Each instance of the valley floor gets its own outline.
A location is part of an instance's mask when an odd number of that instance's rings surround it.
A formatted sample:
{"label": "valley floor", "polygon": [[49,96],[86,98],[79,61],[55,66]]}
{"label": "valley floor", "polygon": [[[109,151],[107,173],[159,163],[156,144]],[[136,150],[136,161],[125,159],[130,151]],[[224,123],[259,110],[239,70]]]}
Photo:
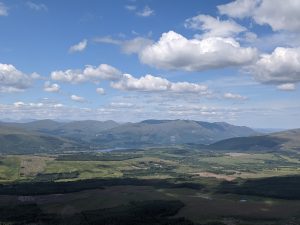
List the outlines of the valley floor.
{"label": "valley floor", "polygon": [[[75,224],[120,224],[114,218],[123,218],[122,224],[134,224],[132,220],[136,207],[141,210],[140,215],[150,213],[152,219],[148,218],[149,224],[214,224],[239,225],[246,224],[294,225],[300,224],[300,155],[296,152],[287,152],[251,153],[199,151],[195,149],[174,147],[170,148],[155,148],[94,153],[90,152],[74,153],[66,153],[59,155],[2,155],[0,160],[0,221],[4,224],[68,224],[68,220]],[[22,207],[26,207],[30,211],[23,215]],[[85,222],[86,215],[91,219]],[[157,205],[164,206],[158,210]],[[156,223],[151,220],[155,218]],[[106,215],[115,215],[110,217]]]}

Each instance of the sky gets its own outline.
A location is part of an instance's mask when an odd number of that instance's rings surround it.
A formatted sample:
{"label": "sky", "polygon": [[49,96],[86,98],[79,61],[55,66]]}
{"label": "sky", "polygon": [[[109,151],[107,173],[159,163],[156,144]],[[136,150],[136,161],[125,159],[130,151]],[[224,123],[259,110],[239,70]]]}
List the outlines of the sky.
{"label": "sky", "polygon": [[67,0],[0,0],[0,120],[52,119],[59,120],[114,120],[119,122],[138,121],[149,119],[187,119],[213,122],[220,121],[257,128],[300,128],[300,92],[299,88],[300,76],[300,0],[212,0],[208,1],[200,0]]}

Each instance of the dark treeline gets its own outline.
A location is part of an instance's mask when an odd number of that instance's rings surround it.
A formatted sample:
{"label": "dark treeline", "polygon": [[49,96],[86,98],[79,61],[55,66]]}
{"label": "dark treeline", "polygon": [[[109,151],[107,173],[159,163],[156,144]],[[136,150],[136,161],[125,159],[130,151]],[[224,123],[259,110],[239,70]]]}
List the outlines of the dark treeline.
{"label": "dark treeline", "polygon": [[[91,189],[100,189],[112,186],[132,185],[135,186],[150,186],[158,188],[189,188],[199,190],[205,190],[205,185],[193,182],[187,182],[183,180],[169,179],[170,180],[150,179],[120,178],[114,178],[112,179],[93,179],[63,182],[53,182],[49,181],[45,182],[28,182],[9,184],[4,184],[0,185],[0,194],[5,195],[36,195],[65,193],[69,193]],[[300,199],[300,176],[284,176],[282,177],[276,177],[244,180],[232,181],[233,182],[224,181],[216,188],[216,192],[221,193],[231,193],[243,195],[251,195],[287,199]],[[71,173],[71,174],[65,176],[70,176],[77,175]],[[50,176],[56,176],[55,174]]]}
{"label": "dark treeline", "polygon": [[21,225],[30,224],[53,225],[100,225],[98,224],[105,225],[151,225],[226,225],[221,222],[211,222],[203,224],[197,224],[190,221],[185,218],[173,218],[184,205],[181,201],[176,201],[152,200],[154,201],[132,202],[126,205],[123,205],[111,208],[87,211],[85,211],[71,215],[46,214],[41,211],[37,204],[28,204],[17,206],[0,207],[0,224]]}
{"label": "dark treeline", "polygon": [[232,193],[244,195],[252,195],[268,197],[287,199],[295,200],[300,198],[300,178],[299,174],[294,176],[289,176],[275,177],[256,179],[250,179],[245,181],[235,182],[222,182],[218,189],[218,192],[223,193]]}
{"label": "dark treeline", "polygon": [[127,185],[142,186],[151,186],[159,188],[192,188],[200,190],[205,186],[195,183],[184,182],[176,183],[167,180],[151,179],[145,179],[123,178],[116,178],[114,179],[94,179],[74,181],[64,182],[29,182],[9,184],[4,184],[0,185],[0,194],[5,195],[36,195],[64,193],[70,193],[90,189],[96,189],[103,188],[109,186]]}
{"label": "dark treeline", "polygon": [[80,174],[78,171],[74,171],[72,172],[54,173],[38,173],[34,179],[34,181],[43,182],[48,182],[63,179],[69,179],[78,178]]}
{"label": "dark treeline", "polygon": [[0,207],[0,224],[21,225],[30,224],[53,225],[100,225],[98,224],[105,225],[151,225],[225,225],[220,222],[212,222],[204,224],[196,224],[184,218],[178,218],[174,217],[184,205],[182,202],[176,200],[172,201],[156,200],[151,201],[133,202],[128,204],[110,208],[86,211],[70,215],[44,214],[37,204],[27,204],[16,206],[12,206]]}
{"label": "dark treeline", "polygon": [[95,154],[83,153],[79,153],[77,154],[73,154],[59,155],[56,160],[61,161],[120,161],[127,160],[131,159],[143,157],[142,156],[141,154],[117,154],[113,153]]}

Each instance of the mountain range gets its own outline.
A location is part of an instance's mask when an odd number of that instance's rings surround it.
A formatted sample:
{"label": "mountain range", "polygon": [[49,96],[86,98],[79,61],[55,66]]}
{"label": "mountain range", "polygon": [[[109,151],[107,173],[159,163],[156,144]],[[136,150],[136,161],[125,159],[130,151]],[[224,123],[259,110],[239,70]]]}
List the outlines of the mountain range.
{"label": "mountain range", "polygon": [[209,144],[221,140],[234,137],[257,135],[258,133],[250,128],[242,126],[235,126],[227,123],[219,122],[212,123],[206,122],[187,120],[147,120],[136,123],[127,123],[111,129],[106,130],[98,134],[96,138],[92,139],[92,143],[111,145],[119,145],[128,147],[138,145],[146,146],[151,145],[168,145],[192,143],[197,144]]}
{"label": "mountain range", "polygon": [[262,134],[248,127],[242,126],[237,126],[222,122],[216,122],[212,123],[200,121],[186,120],[146,120],[135,123],[125,123],[121,124],[114,121],[96,121],[92,120],[65,122],[61,122],[50,120],[39,120],[24,123],[8,122],[0,122],[0,152],[5,153],[9,152],[12,153],[53,152],[58,152],[68,150],[82,150],[112,148],[121,147],[132,148],[192,144],[202,146],[201,148],[217,150],[236,150],[241,151],[264,150],[287,148],[298,148],[299,145],[300,129],[280,132],[269,134]]}

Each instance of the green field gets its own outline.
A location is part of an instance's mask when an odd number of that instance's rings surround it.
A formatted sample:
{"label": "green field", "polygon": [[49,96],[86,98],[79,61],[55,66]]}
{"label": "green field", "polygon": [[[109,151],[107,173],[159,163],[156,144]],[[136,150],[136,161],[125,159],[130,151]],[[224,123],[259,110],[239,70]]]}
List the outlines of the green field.
{"label": "green field", "polygon": [[73,153],[61,155],[24,156],[20,155],[8,156],[2,156],[0,163],[0,172],[1,170],[0,182],[4,183],[23,180],[33,180],[44,175],[63,173],[72,173],[76,172],[77,176],[70,178],[61,178],[55,180],[76,180],[96,178],[117,178],[124,177],[150,179],[157,178],[159,179],[184,177],[192,179],[199,177],[213,177],[228,180],[233,180],[237,178],[256,178],[276,176],[295,175],[300,174],[300,154],[284,154],[283,152],[267,153],[217,153],[183,149],[177,148],[161,148],[157,149],[117,151],[102,153]]}
{"label": "green field", "polygon": [[[143,202],[148,202],[152,200],[177,201],[183,204],[180,208],[171,218],[175,218],[174,225],[185,217],[187,223],[204,224],[212,224],[217,221],[221,224],[278,224],[299,222],[300,204],[300,155],[293,152],[244,153],[232,152],[220,153],[173,147],[175,148],[154,148],[135,150],[127,150],[99,153],[65,153],[61,155],[3,155],[0,162],[1,180],[0,193],[0,206],[5,207],[8,203],[12,206],[17,207],[26,204],[34,204],[37,210],[42,216],[49,215],[58,215],[60,219],[67,217],[74,218],[88,212],[93,214],[96,209],[100,214],[107,209],[122,211],[121,206],[130,211],[134,201]],[[272,188],[274,192],[268,192],[268,188]],[[10,220],[1,218],[3,222]]]}

